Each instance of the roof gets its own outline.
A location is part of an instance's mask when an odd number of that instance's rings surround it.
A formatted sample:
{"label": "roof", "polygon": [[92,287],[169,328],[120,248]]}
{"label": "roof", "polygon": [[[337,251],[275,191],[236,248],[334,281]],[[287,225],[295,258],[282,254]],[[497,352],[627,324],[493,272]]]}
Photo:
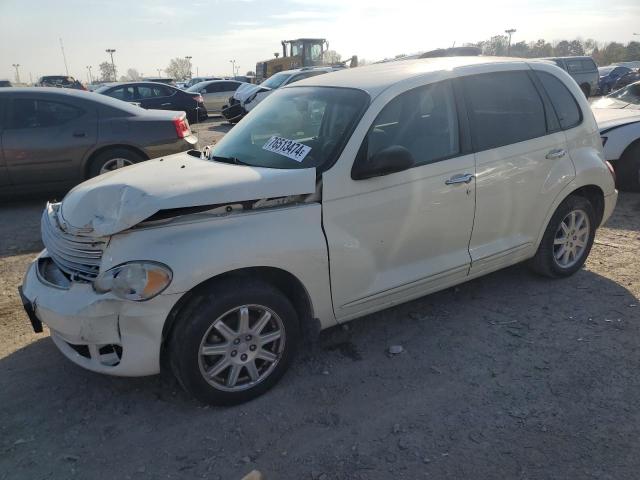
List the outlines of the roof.
{"label": "roof", "polygon": [[133,106],[126,102],[104,95],[94,92],[66,88],[48,87],[15,87],[3,89],[6,91],[0,91],[0,95],[6,94],[11,95],[29,94],[33,95],[42,96],[61,97],[65,96],[102,104],[109,107],[139,115],[139,110],[146,111]]}
{"label": "roof", "polygon": [[502,64],[525,65],[529,63],[537,62],[538,60],[503,57],[473,56],[471,57],[444,57],[409,60],[400,60],[392,62],[376,64],[353,68],[337,70],[329,75],[321,75],[303,80],[295,85],[355,88],[367,91],[374,98],[393,84],[413,78],[426,76],[444,71],[453,71],[471,66],[487,64]]}

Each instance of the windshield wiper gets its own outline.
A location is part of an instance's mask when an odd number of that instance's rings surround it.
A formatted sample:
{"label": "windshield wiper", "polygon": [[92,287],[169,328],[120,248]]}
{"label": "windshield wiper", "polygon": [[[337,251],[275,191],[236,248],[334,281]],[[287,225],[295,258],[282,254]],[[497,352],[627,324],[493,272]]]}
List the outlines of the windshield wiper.
{"label": "windshield wiper", "polygon": [[225,163],[240,165],[246,165],[251,166],[250,164],[242,161],[236,157],[228,157],[211,155],[208,159],[212,160]]}

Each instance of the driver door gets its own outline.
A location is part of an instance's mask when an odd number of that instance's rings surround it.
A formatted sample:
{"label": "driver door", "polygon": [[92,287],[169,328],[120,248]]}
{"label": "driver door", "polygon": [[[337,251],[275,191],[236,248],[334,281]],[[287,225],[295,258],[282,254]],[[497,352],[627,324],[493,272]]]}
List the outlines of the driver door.
{"label": "driver door", "polygon": [[401,146],[411,151],[415,164],[411,169],[356,181],[336,166],[323,174],[323,222],[328,243],[333,303],[337,319],[342,321],[390,306],[460,282],[467,277],[470,265],[469,244],[473,225],[475,204],[475,164],[467,136],[459,128],[456,98],[450,80],[409,90],[389,100],[371,124],[354,163],[354,169],[362,171],[375,153],[392,146]]}

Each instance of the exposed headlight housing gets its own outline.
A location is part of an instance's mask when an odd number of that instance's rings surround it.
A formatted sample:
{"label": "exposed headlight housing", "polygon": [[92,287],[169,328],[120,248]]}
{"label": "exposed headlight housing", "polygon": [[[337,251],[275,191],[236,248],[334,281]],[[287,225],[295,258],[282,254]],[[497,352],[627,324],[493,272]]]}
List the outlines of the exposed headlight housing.
{"label": "exposed headlight housing", "polygon": [[255,92],[245,100],[245,104],[247,104],[253,101],[256,97],[259,92]]}
{"label": "exposed headlight housing", "polygon": [[168,287],[172,279],[172,272],[170,268],[158,262],[146,261],[132,261],[112,268],[100,274],[93,282],[94,290],[99,293],[111,292],[116,296],[123,299],[135,301],[146,301],[158,295]]}

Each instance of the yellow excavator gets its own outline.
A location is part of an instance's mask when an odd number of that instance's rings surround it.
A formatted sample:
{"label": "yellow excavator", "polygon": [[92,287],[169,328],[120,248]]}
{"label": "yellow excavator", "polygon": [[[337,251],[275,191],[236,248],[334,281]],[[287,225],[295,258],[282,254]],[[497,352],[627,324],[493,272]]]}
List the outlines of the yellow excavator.
{"label": "yellow excavator", "polygon": [[[293,40],[285,40],[281,41],[282,49],[282,57],[279,52],[274,53],[274,58],[256,63],[256,82],[259,83],[278,72],[297,68],[319,66],[346,66],[344,61],[336,64],[329,63],[325,58],[325,53],[328,49],[328,43],[326,39],[320,38],[300,38]],[[357,65],[357,57],[355,56],[350,59],[350,66],[353,67]]]}

